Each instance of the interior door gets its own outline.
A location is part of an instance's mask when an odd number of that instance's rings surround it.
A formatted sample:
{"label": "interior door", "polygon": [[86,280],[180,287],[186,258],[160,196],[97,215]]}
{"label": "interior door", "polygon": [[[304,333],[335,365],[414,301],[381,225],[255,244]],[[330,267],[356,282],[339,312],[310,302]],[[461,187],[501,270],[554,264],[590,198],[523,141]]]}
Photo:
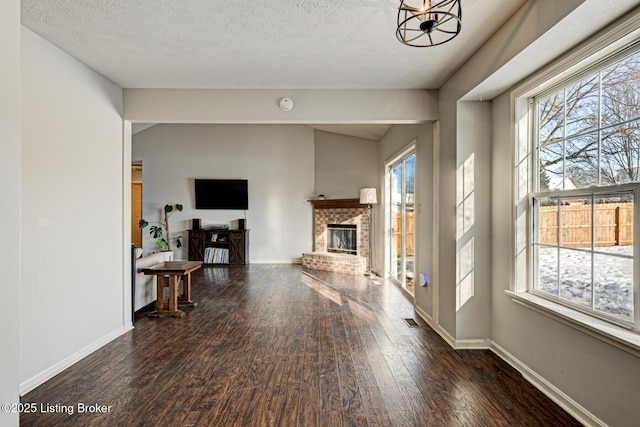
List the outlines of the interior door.
{"label": "interior door", "polygon": [[138,224],[142,217],[142,184],[136,183],[131,183],[131,240],[134,244],[136,248],[142,248],[142,229],[139,228]]}

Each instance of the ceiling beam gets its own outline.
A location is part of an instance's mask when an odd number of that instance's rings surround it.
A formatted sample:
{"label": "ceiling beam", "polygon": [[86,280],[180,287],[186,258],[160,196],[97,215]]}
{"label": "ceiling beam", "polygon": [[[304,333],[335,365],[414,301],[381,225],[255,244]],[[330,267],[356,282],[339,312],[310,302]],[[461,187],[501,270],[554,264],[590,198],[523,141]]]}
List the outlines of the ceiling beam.
{"label": "ceiling beam", "polygon": [[[265,123],[284,124],[410,124],[430,122],[438,119],[438,102],[437,91],[431,90],[234,90],[196,89],[124,89],[124,119],[136,123],[214,123],[255,124]],[[279,107],[279,100],[285,97],[291,98],[295,104],[290,112],[283,112]]]}

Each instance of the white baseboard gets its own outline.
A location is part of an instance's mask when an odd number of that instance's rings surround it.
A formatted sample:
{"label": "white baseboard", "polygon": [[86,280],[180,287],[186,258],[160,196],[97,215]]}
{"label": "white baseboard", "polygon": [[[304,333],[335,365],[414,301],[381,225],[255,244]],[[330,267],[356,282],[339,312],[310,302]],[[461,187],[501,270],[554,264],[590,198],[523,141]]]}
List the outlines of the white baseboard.
{"label": "white baseboard", "polygon": [[574,400],[545,379],[500,346],[496,342],[491,342],[490,350],[499,357],[523,375],[524,380],[525,379],[544,394],[570,414],[585,426],[590,426],[607,427],[605,423],[576,402]]}
{"label": "white baseboard", "polygon": [[90,344],[38,374],[21,383],[19,387],[19,395],[23,396],[34,389],[63,371],[103,346],[134,328],[130,325],[128,326],[123,326],[115,330]]}
{"label": "white baseboard", "polygon": [[455,350],[491,350],[491,340],[487,339],[464,339],[462,340],[455,340],[454,347]]}
{"label": "white baseboard", "polygon": [[431,327],[431,328],[435,330],[436,328],[433,318],[427,313],[422,309],[416,305],[415,304],[414,309],[415,313]]}
{"label": "white baseboard", "polygon": [[416,306],[413,311],[418,315],[455,350],[462,350],[481,349],[490,350],[508,364],[518,371],[523,377],[526,380],[584,425],[598,427],[607,427],[607,424],[602,421],[567,395],[496,343],[488,339],[458,340],[454,338],[443,328],[439,325],[435,325],[433,318],[423,310]]}
{"label": "white baseboard", "polygon": [[455,339],[443,328],[439,325],[436,325],[432,317],[418,306],[414,306],[414,310],[417,315],[423,320],[437,333],[453,348],[455,349]]}

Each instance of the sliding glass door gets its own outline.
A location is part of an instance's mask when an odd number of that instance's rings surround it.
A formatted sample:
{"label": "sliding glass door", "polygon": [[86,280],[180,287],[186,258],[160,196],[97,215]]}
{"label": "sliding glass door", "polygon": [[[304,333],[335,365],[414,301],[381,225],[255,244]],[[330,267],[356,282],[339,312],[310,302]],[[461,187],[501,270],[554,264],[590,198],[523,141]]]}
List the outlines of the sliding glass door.
{"label": "sliding glass door", "polygon": [[414,276],[415,218],[415,153],[410,153],[397,162],[390,165],[390,186],[389,190],[390,210],[389,214],[390,222],[390,247],[388,252],[390,256],[389,265],[391,278],[395,280],[413,295]]}

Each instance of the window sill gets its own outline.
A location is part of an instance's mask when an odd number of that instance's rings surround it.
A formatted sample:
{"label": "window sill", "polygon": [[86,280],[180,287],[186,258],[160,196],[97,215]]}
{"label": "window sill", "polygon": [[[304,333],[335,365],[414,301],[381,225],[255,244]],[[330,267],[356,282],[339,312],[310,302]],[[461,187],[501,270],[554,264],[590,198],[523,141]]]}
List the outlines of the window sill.
{"label": "window sill", "polygon": [[551,318],[600,340],[627,352],[637,357],[640,357],[640,335],[630,331],[556,303],[547,300],[528,293],[508,291],[504,292],[511,297],[513,301],[521,305]]}

